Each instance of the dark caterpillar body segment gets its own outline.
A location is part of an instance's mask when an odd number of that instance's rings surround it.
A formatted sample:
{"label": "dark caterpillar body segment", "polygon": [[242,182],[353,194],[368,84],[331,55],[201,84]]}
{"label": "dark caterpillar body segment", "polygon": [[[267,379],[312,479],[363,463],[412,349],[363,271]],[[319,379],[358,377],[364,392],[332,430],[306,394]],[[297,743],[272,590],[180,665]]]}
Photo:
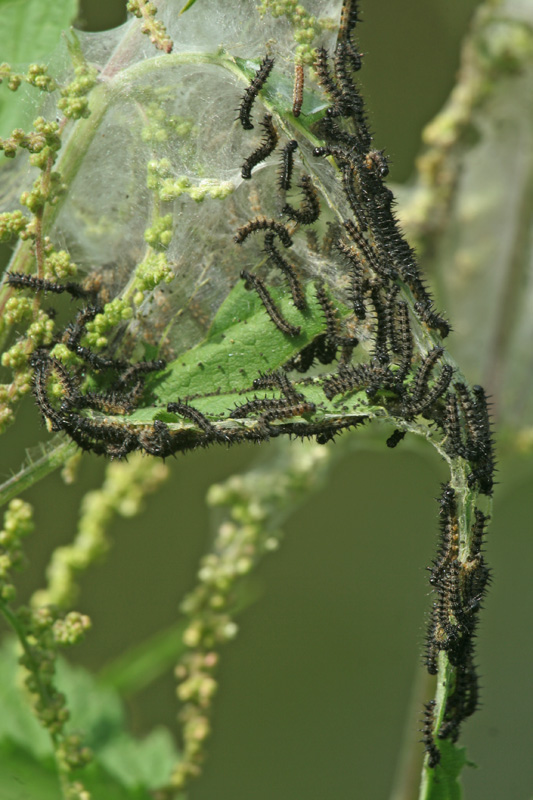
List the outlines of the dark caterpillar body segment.
{"label": "dark caterpillar body segment", "polygon": [[403,301],[396,303],[397,324],[395,328],[393,349],[401,356],[400,367],[398,375],[399,382],[404,380],[413,362],[414,345],[409,316],[408,305]]}
{"label": "dark caterpillar body segment", "polygon": [[437,330],[442,338],[446,338],[452,330],[450,323],[435,311],[426,289],[422,286],[421,282],[406,278],[406,281],[416,297],[423,297],[415,303],[415,308],[421,320],[425,322],[432,329]]}
{"label": "dark caterpillar body segment", "polygon": [[162,359],[157,359],[155,360],[138,362],[130,365],[121,373],[115,384],[115,388],[119,390],[136,380],[142,375],[163,370],[166,366],[166,361]]}
{"label": "dark caterpillar body segment", "polygon": [[332,77],[329,69],[328,60],[328,54],[324,47],[320,47],[316,49],[316,55],[314,65],[314,69],[319,83],[333,101],[336,113],[340,113],[340,110],[344,108],[343,103],[344,98],[341,91]]}
{"label": "dark caterpillar body segment", "polygon": [[[495,465],[494,446],[486,396],[482,387],[476,386],[469,390],[465,384],[458,382],[454,384],[454,391],[447,396],[444,424],[451,452],[466,459],[470,463],[471,471],[468,479],[471,486],[476,484],[482,493],[490,496],[493,490]],[[462,437],[461,418],[463,419],[466,432]]]}
{"label": "dark caterpillar body segment", "polygon": [[428,383],[435,365],[442,356],[444,352],[443,348],[437,346],[430,350],[424,358],[416,373],[414,385],[411,394],[411,403],[414,405],[420,402],[427,392],[428,388]]}
{"label": "dark caterpillar body segment", "polygon": [[257,293],[269,317],[279,330],[289,336],[294,337],[300,334],[302,328],[293,325],[286,320],[284,318],[274,302],[262,280],[256,276],[246,271],[242,271],[241,276],[245,281],[247,286],[254,289]]}
{"label": "dark caterpillar body segment", "polygon": [[259,147],[245,160],[241,170],[242,179],[250,179],[251,177],[253,168],[263,161],[273,152],[277,145],[279,138],[277,130],[272,121],[272,116],[269,114],[265,114],[261,124],[264,131],[264,135]]}
{"label": "dark caterpillar body segment", "polygon": [[231,410],[230,417],[233,418],[238,419],[256,415],[258,412],[262,412],[274,408],[280,408],[286,406],[287,402],[285,398],[271,398],[265,397],[261,398],[255,397],[254,399],[238,406]]}
{"label": "dark caterpillar body segment", "polygon": [[30,364],[33,369],[32,380],[32,392],[44,421],[48,423],[52,431],[61,431],[64,427],[64,415],[54,407],[49,397],[48,390],[48,382],[51,377],[55,364],[55,360],[51,358],[45,349],[41,348],[34,352],[30,358]]}
{"label": "dark caterpillar body segment", "polygon": [[360,165],[358,161],[358,154],[355,147],[347,147],[341,144],[337,145],[318,146],[313,149],[313,156],[318,158],[321,157],[333,157],[341,165],[347,164],[353,172],[358,172]]}
{"label": "dark caterpillar body segment", "polygon": [[316,407],[312,402],[302,401],[292,404],[288,401],[287,401],[278,407],[266,411],[261,415],[260,419],[263,423],[279,419],[289,418],[314,413],[316,409]]}
{"label": "dark caterpillar body segment", "polygon": [[280,190],[285,192],[291,189],[291,184],[294,160],[294,151],[298,148],[298,144],[296,140],[292,138],[285,146],[282,150],[282,157],[280,170],[278,180],[278,186]]}
{"label": "dark caterpillar body segment", "polygon": [[262,230],[269,230],[274,232],[278,237],[284,246],[287,248],[292,246],[292,239],[288,229],[285,225],[272,219],[262,216],[258,216],[247,222],[238,229],[234,239],[237,244],[242,244],[250,234]]}
{"label": "dark caterpillar body segment", "polygon": [[342,239],[338,239],[334,244],[337,251],[343,255],[350,265],[351,283],[350,298],[354,313],[360,321],[366,319],[366,310],[364,300],[364,296],[369,286],[369,281],[367,277],[360,257],[356,249],[347,245]]}
{"label": "dark caterpillar body segment", "polygon": [[284,369],[288,371],[294,370],[300,373],[304,373],[308,371],[314,363],[317,357],[315,340],[314,340],[289,359],[284,365]]}
{"label": "dark caterpillar body segment", "polygon": [[294,77],[294,82],[293,103],[292,110],[293,116],[297,118],[300,116],[303,100],[304,78],[304,67],[302,63],[295,64]]}
{"label": "dark caterpillar body segment", "polygon": [[444,484],[439,502],[439,542],[437,556],[429,568],[430,574],[429,582],[434,587],[438,586],[450,564],[458,558],[459,552],[459,526],[455,493],[449,484]]}
{"label": "dark caterpillar body segment", "polygon": [[421,729],[423,735],[422,740],[426,754],[428,758],[428,766],[433,768],[439,764],[441,756],[440,751],[435,741],[434,734],[434,727],[435,721],[434,716],[436,701],[431,699],[424,707],[423,726]]}
{"label": "dark caterpillar body segment", "polygon": [[370,292],[371,299],[375,314],[374,345],[373,357],[377,359],[381,365],[386,365],[390,362],[390,358],[388,350],[388,335],[390,329],[386,303],[383,298],[381,292],[381,288],[379,284],[373,282]]}
{"label": "dark caterpillar body segment", "polygon": [[315,286],[315,293],[325,319],[326,327],[325,336],[332,344],[336,343],[339,337],[339,323],[336,310],[331,299],[327,293],[323,280],[318,280]]}
{"label": "dark caterpillar body segment", "polygon": [[479,509],[475,509],[470,539],[469,553],[465,560],[460,560],[459,519],[455,491],[449,484],[444,484],[439,502],[440,527],[438,555],[430,567],[430,584],[436,593],[437,599],[433,604],[426,641],[426,665],[430,674],[436,674],[438,653],[445,650],[451,663],[456,669],[454,687],[447,700],[443,722],[438,732],[438,737],[456,740],[462,721],[474,712],[478,703],[478,681],[473,659],[473,644],[477,623],[477,616],[490,576],[481,552],[486,517]]}
{"label": "dark caterpillar body segment", "polygon": [[127,394],[112,391],[104,393],[93,392],[89,391],[76,398],[74,403],[76,410],[81,410],[86,408],[96,410],[103,413],[115,415],[123,415],[129,413],[134,409],[136,404],[134,398],[130,398]]}
{"label": "dark caterpillar body segment", "polygon": [[341,12],[341,19],[338,36],[338,43],[344,44],[350,61],[350,66],[354,71],[358,71],[362,65],[362,54],[358,52],[357,46],[353,39],[353,35],[357,24],[360,20],[358,12],[358,4],[357,0],[344,0]]}
{"label": "dark caterpillar body segment", "polygon": [[372,384],[372,379],[375,372],[369,364],[349,365],[345,365],[341,364],[337,373],[334,374],[324,381],[323,387],[324,393],[328,400],[332,399],[337,395],[365,388]]}
{"label": "dark caterpillar body segment", "polygon": [[387,447],[391,448],[395,448],[404,438],[406,434],[406,431],[403,431],[396,428],[386,441]]}
{"label": "dark caterpillar body segment", "polygon": [[358,251],[368,267],[379,277],[386,283],[388,281],[397,277],[397,272],[378,252],[363,235],[360,229],[357,228],[351,220],[344,220],[343,224],[346,232],[355,245]]}
{"label": "dark caterpillar body segment", "polygon": [[103,310],[101,306],[97,305],[90,305],[79,311],[74,321],[68,324],[64,332],[62,339],[68,348],[74,352],[79,342],[85,331],[87,322],[93,320]]}
{"label": "dark caterpillar body segment", "polygon": [[94,353],[90,348],[80,345],[71,346],[67,341],[68,348],[92,367],[95,371],[108,370],[117,370],[122,371],[128,369],[128,362],[123,359],[119,359],[103,354]]}
{"label": "dark caterpillar body segment", "polygon": [[265,242],[265,250],[271,261],[282,273],[286,278],[289,284],[294,304],[299,310],[303,310],[308,306],[305,297],[300,280],[293,265],[288,262],[279,252],[275,246],[274,239],[274,232],[268,231],[265,235],[264,244]]}
{"label": "dark caterpillar body segment", "polygon": [[490,518],[477,508],[475,510],[475,518],[472,530],[472,537],[470,553],[470,558],[473,559],[478,557],[482,552],[486,525]]}
{"label": "dark caterpillar body segment", "polygon": [[446,396],[446,402],[444,416],[444,428],[448,439],[449,449],[453,455],[459,456],[465,458],[467,457],[467,450],[462,440],[462,434],[460,422],[458,401],[455,392],[449,392]]}
{"label": "dark caterpillar body segment", "polygon": [[289,204],[285,204],[283,208],[283,213],[291,219],[296,222],[303,225],[309,225],[314,223],[318,218],[320,214],[320,202],[318,193],[309,175],[303,175],[300,180],[299,185],[304,194],[304,200],[300,208],[296,209]]}
{"label": "dark caterpillar body segment", "polygon": [[342,95],[342,104],[339,108],[344,116],[352,116],[356,124],[356,137],[361,151],[367,150],[371,142],[371,136],[366,124],[363,102],[351,78],[352,65],[350,55],[350,49],[347,42],[339,42],[334,55],[334,69],[335,79]]}
{"label": "dark caterpillar body segment", "polygon": [[304,399],[303,395],[295,389],[288,376],[284,370],[280,369],[270,373],[261,374],[253,382],[254,389],[263,388],[274,388],[279,389],[284,396],[291,401]]}
{"label": "dark caterpillar body segment", "polygon": [[198,410],[192,406],[179,400],[167,404],[167,411],[170,413],[176,413],[193,422],[206,433],[215,436],[217,435],[217,430],[209,420]]}
{"label": "dark caterpillar body segment", "polygon": [[41,291],[59,294],[66,292],[74,299],[94,300],[95,296],[95,292],[91,290],[86,290],[79,284],[75,282],[59,283],[39,278],[37,276],[21,273],[7,272],[6,277],[6,283],[17,288],[29,288],[37,292]]}
{"label": "dark caterpillar body segment", "polygon": [[267,56],[265,56],[253,79],[243,95],[239,109],[239,119],[243,128],[247,130],[253,129],[253,125],[250,118],[252,107],[257,95],[264,85],[274,65],[274,60]]}

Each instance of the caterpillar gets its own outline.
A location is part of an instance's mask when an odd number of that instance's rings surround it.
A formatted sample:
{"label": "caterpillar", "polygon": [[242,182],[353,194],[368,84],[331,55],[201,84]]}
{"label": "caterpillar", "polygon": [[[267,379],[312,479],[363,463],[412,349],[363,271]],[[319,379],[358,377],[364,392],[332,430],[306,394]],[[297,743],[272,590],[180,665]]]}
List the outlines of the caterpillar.
{"label": "caterpillar", "polygon": [[442,357],[444,350],[442,347],[436,346],[429,351],[424,358],[416,373],[410,400],[412,404],[417,404],[427,392],[428,386],[428,381],[431,375],[432,371],[438,360]]}
{"label": "caterpillar", "polygon": [[245,160],[241,170],[242,179],[250,179],[253,168],[263,161],[273,152],[277,145],[279,138],[277,130],[274,125],[270,114],[265,114],[261,124],[264,130],[264,136],[258,148]]}
{"label": "caterpillar", "polygon": [[396,428],[386,441],[386,446],[390,448],[395,448],[404,438],[407,432]]}
{"label": "caterpillar", "polygon": [[265,235],[264,243],[265,247],[265,251],[273,263],[283,274],[286,277],[289,284],[294,305],[300,310],[304,310],[307,305],[304,293],[299,279],[293,266],[285,259],[284,259],[276,248],[274,242],[274,232],[268,231]]}
{"label": "caterpillar", "polygon": [[298,184],[304,193],[304,199],[303,203],[299,209],[295,209],[289,204],[285,204],[282,210],[284,214],[294,221],[303,225],[309,225],[313,223],[318,219],[320,212],[320,203],[318,193],[309,175],[303,175]]}
{"label": "caterpillar", "polygon": [[294,155],[295,150],[298,148],[298,144],[296,140],[292,139],[285,146],[282,150],[281,168],[280,169],[278,179],[278,186],[281,191],[288,191],[291,187],[291,182],[293,169]]}
{"label": "caterpillar", "polygon": [[410,396],[403,408],[405,414],[415,416],[422,413],[437,401],[446,391],[450,385],[453,374],[453,368],[446,364],[442,367],[440,376],[435,382],[431,389],[428,391],[416,401]]}
{"label": "caterpillar", "polygon": [[286,372],[280,369],[270,373],[261,374],[253,382],[253,388],[278,388],[287,399],[292,400],[298,399],[299,400],[303,399],[303,395],[296,390],[288,377]]}
{"label": "caterpillar", "polygon": [[6,272],[6,283],[17,288],[30,288],[37,292],[41,291],[59,294],[66,292],[71,295],[74,299],[94,299],[95,295],[94,291],[85,289],[79,284],[75,282],[57,283],[37,277],[37,276],[14,272]]}
{"label": "caterpillar", "polygon": [[304,77],[304,66],[300,63],[296,63],[294,71],[294,80],[293,101],[292,110],[293,116],[297,118],[300,115],[303,101]]}
{"label": "caterpillar", "polygon": [[262,280],[256,276],[248,272],[243,270],[240,277],[245,280],[246,285],[254,289],[257,293],[267,313],[272,321],[279,330],[289,336],[294,337],[300,334],[302,328],[293,325],[286,320],[284,318],[274,302]]}
{"label": "caterpillar", "polygon": [[239,109],[239,119],[243,128],[250,131],[254,127],[251,121],[250,117],[253,104],[259,92],[265,83],[274,65],[274,60],[266,55],[262,61],[260,66],[250,84],[246,89],[241,101]]}
{"label": "caterpillar", "polygon": [[401,356],[400,367],[398,374],[398,380],[403,381],[409,370],[412,364],[414,343],[411,328],[407,303],[400,301],[396,305],[397,323],[395,330],[394,337],[396,352]]}
{"label": "caterpillar", "polygon": [[434,740],[433,728],[435,723],[434,716],[436,701],[431,699],[424,707],[423,726],[421,729],[423,736],[422,741],[428,760],[428,766],[434,768],[440,761],[441,756],[440,751]]}
{"label": "caterpillar", "polygon": [[138,362],[130,365],[120,374],[118,379],[115,384],[115,389],[119,390],[135,380],[137,380],[140,375],[163,370],[166,366],[166,361],[162,359],[155,360]]}
{"label": "caterpillar", "polygon": [[373,308],[374,307],[376,323],[374,331],[374,344],[373,357],[377,359],[380,364],[385,365],[389,363],[390,359],[387,342],[390,330],[389,317],[386,304],[383,300],[381,293],[381,286],[377,283],[373,283],[370,288],[370,295]]}
{"label": "caterpillar", "polygon": [[176,413],[192,421],[193,422],[206,433],[217,437],[217,431],[213,424],[197,409],[180,400],[166,404],[168,413]]}
{"label": "caterpillar", "polygon": [[250,220],[238,229],[234,237],[234,241],[238,244],[242,244],[250,234],[260,230],[272,230],[280,239],[283,245],[287,248],[292,246],[292,239],[288,229],[285,225],[272,219],[263,216],[259,216]]}
{"label": "caterpillar", "polygon": [[232,409],[230,415],[233,418],[245,418],[255,413],[264,411],[268,409],[286,406],[286,399],[263,397],[265,398],[256,398]]}
{"label": "caterpillar", "polygon": [[315,404],[305,401],[292,404],[286,401],[286,402],[278,407],[266,411],[261,415],[260,420],[262,422],[267,422],[272,420],[301,416],[315,412],[316,408]]}

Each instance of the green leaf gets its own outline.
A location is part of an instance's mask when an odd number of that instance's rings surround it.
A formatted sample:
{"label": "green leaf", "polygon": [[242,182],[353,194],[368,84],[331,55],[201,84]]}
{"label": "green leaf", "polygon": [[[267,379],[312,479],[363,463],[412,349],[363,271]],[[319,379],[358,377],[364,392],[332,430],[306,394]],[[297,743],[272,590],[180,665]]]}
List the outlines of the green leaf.
{"label": "green leaf", "polygon": [[125,716],[123,707],[118,694],[108,687],[100,686],[93,676],[84,668],[72,665],[61,658],[58,663],[57,674],[57,683],[68,699],[68,704],[71,715],[71,727],[83,731],[84,742],[96,753],[108,745],[110,741],[122,735],[125,724]]}
{"label": "green leaf", "polygon": [[2,60],[14,65],[29,63],[44,58],[56,48],[62,31],[68,28],[77,15],[78,9],[78,0],[56,0],[52,3],[44,3],[40,0],[0,0],[0,15],[2,22],[0,29],[0,49]]}
{"label": "green leaf", "polygon": [[[15,69],[27,64],[43,61],[57,48],[62,32],[70,26],[78,14],[78,0],[55,0],[49,3],[42,0],[0,0],[0,61],[9,63]],[[0,136],[7,137],[15,127],[26,127],[35,114],[35,98],[40,90],[32,87],[22,87],[15,93],[3,85],[0,89]],[[33,102],[21,102],[20,92],[31,93]],[[5,158],[1,158],[0,163],[5,164]]]}
{"label": "green leaf", "polygon": [[[0,747],[6,742],[19,746],[32,756],[38,759],[53,755],[49,736],[36,719],[23,692],[18,671],[17,655],[15,651],[14,640],[9,640],[4,643],[0,653]],[[0,790],[0,797],[4,796]]]}
{"label": "green leaf", "polygon": [[0,759],[2,766],[0,770],[0,795],[3,800],[58,800],[59,794],[59,785],[57,776],[52,769],[36,759],[32,753],[7,741],[3,741],[0,745]]}
{"label": "green leaf", "polygon": [[[80,773],[80,779],[93,795],[104,800],[148,799],[150,790],[166,782],[179,757],[170,732],[162,728],[156,729],[143,740],[134,739],[126,730],[124,709],[117,693],[108,686],[103,686],[83,667],[69,665],[64,659],[58,659],[57,684],[67,697],[70,713],[69,731],[80,733],[84,741],[94,752],[94,760],[88,768]],[[0,772],[0,796],[3,800],[58,798],[58,784],[49,734],[40,727],[32,712],[22,689],[16,651],[12,640],[7,640],[0,651],[0,751],[3,768]]]}
{"label": "green leaf", "polygon": [[458,747],[447,740],[439,741],[439,749],[441,753],[441,761],[434,769],[425,769],[427,780],[426,784],[422,788],[421,796],[426,800],[462,800],[462,788],[458,779],[461,772],[465,765],[469,764],[466,757],[466,749]]}
{"label": "green leaf", "polygon": [[[315,297],[312,284],[308,284],[306,291],[308,308],[304,313],[295,309],[285,289],[271,289],[270,294],[286,319],[293,324],[301,326],[300,336],[289,337],[277,329],[268,319],[264,308],[256,293],[245,290],[243,282],[239,282],[219,309],[206,340],[177,359],[154,390],[161,403],[176,401],[179,396],[211,394],[216,391],[225,396],[234,394],[250,386],[253,379],[261,372],[266,372],[278,368],[290,357],[312,341],[315,336],[323,331],[324,325],[321,309]],[[208,406],[214,410],[206,413],[227,414],[226,399],[210,398]]]}
{"label": "green leaf", "polygon": [[154,789],[168,782],[172,768],[176,765],[177,757],[174,742],[169,731],[164,728],[157,728],[140,742],[135,741],[129,735],[124,735],[113,740],[108,747],[99,753],[98,763],[102,765],[121,785],[133,789],[143,788]]}

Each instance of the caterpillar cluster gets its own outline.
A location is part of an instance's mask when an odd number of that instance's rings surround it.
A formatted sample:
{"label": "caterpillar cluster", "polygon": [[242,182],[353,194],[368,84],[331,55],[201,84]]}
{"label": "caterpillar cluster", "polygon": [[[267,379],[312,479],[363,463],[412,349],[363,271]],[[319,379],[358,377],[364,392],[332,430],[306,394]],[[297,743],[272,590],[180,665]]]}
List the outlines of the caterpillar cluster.
{"label": "caterpillar cluster", "polygon": [[479,612],[490,578],[490,572],[485,562],[482,550],[485,529],[488,518],[480,509],[475,509],[471,532],[469,552],[460,557],[459,544],[459,523],[457,506],[454,489],[448,484],[444,484],[439,502],[440,528],[438,554],[429,568],[430,575],[429,582],[436,595],[431,611],[426,640],[425,664],[430,674],[436,674],[438,670],[438,653],[445,650],[451,664],[455,667],[454,686],[445,707],[443,720],[437,733],[440,739],[451,738],[454,742],[458,737],[461,723],[475,712],[478,705],[478,678],[474,662],[474,642]]}
{"label": "caterpillar cluster", "polygon": [[[476,385],[469,389],[463,382],[455,382],[452,392],[447,394],[444,418],[444,429],[447,436],[448,448],[451,454],[465,459],[469,464],[471,470],[468,479],[470,486],[475,487],[483,494],[491,495],[493,490],[495,465],[493,440],[487,398],[483,387]],[[462,430],[466,431],[465,435],[460,434]]]}
{"label": "caterpillar cluster", "polygon": [[[163,458],[192,449],[218,443],[232,444],[247,441],[263,441],[282,432],[302,437],[313,436],[325,443],[342,430],[364,423],[364,419],[337,420],[308,424],[304,422],[273,426],[269,423],[310,415],[317,409],[295,387],[284,370],[262,375],[254,383],[254,389],[268,388],[280,391],[281,397],[258,398],[241,405],[229,412],[228,419],[237,419],[259,413],[258,425],[254,428],[217,426],[187,401],[178,400],[167,404],[166,411],[192,422],[196,429],[174,430],[161,420],[142,425],[118,419],[129,414],[139,407],[146,393],[145,379],[150,373],[164,371],[166,364],[162,359],[132,363],[127,359],[96,351],[83,344],[89,322],[104,310],[97,293],[73,282],[64,284],[51,282],[34,276],[7,272],[6,283],[18,289],[28,289],[36,292],[69,293],[73,299],[89,299],[91,303],[81,308],[49,347],[39,347],[30,355],[29,362],[32,372],[32,392],[43,419],[51,431],[66,433],[82,450],[115,459],[123,459],[133,452],[140,451]],[[274,320],[278,312],[263,282],[254,275],[243,273],[259,294]],[[79,367],[66,366],[50,352],[56,343],[62,343],[80,359]],[[86,387],[87,366],[105,387],[101,392]],[[277,322],[288,335],[297,335],[300,329],[286,328],[281,314]],[[271,229],[267,221],[267,232],[280,234],[279,227]],[[260,220],[258,230],[264,229]]]}
{"label": "caterpillar cluster", "polygon": [[[343,402],[349,393],[362,392],[405,423],[421,415],[442,432],[447,452],[468,462],[470,486],[485,495],[492,495],[495,469],[494,450],[487,399],[483,388],[454,381],[453,367],[446,363],[444,348],[438,344],[420,353],[412,330],[415,321],[444,339],[451,329],[447,320],[436,311],[413,252],[401,233],[394,212],[394,197],[383,181],[388,175],[388,162],[382,150],[374,149],[362,100],[354,80],[362,61],[354,36],[359,11],[356,0],[344,0],[339,38],[332,58],[323,48],[316,49],[315,74],[330,103],[316,131],[324,142],[312,151],[314,157],[334,159],[349,213],[340,226],[329,222],[322,243],[322,254],[336,253],[345,263],[350,284],[345,296],[354,323],[348,336],[323,280],[315,280],[314,292],[324,316],[324,331],[285,362],[284,371],[306,373],[316,362],[337,367],[321,375],[320,384],[327,400]],[[480,551],[486,517],[476,508],[469,555],[459,558],[457,512],[452,488],[445,486],[441,500],[441,537],[438,556],[432,567],[430,581],[436,596],[427,637],[426,664],[430,674],[436,674],[438,653],[445,650],[454,669],[454,682],[436,737],[457,739],[461,723],[477,708],[478,684],[474,663],[473,644],[478,612],[490,576]],[[303,174],[298,181],[304,197],[299,208],[287,202],[284,195],[291,189],[298,141],[292,139],[282,147],[278,183],[282,213],[290,223],[262,217],[254,218],[237,230],[235,240],[242,245],[250,232],[264,232],[264,249],[272,266],[281,272],[288,284],[296,310],[304,314],[302,279],[287,256],[274,247],[278,237],[289,254],[299,227],[313,225],[320,216],[320,200],[311,175]],[[282,397],[257,397],[232,411],[236,415],[264,418],[292,405],[285,393]],[[434,738],[433,704],[425,708],[424,739],[430,768],[436,766],[441,755]],[[358,342],[358,330],[371,328],[371,359],[352,363],[352,353]],[[272,321],[286,336],[293,335],[294,326],[264,306]],[[399,426],[387,440],[387,447],[396,447],[406,434]],[[400,287],[410,300],[399,299]]]}

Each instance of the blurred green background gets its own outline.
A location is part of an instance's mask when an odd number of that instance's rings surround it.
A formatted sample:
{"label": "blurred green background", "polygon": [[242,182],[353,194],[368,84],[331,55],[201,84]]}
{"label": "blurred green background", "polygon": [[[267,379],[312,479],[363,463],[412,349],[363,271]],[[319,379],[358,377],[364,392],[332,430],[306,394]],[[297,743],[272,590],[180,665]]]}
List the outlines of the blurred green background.
{"label": "blurred green background", "polygon": [[[419,739],[417,715],[410,714],[410,698],[419,674],[426,613],[430,603],[426,571],[435,550],[439,485],[447,473],[433,452],[407,440],[395,451],[386,450],[384,429],[382,447],[373,451],[365,443],[335,467],[329,483],[285,524],[286,538],[280,550],[265,562],[256,577],[264,591],[259,601],[239,618],[240,636],[222,652],[221,682],[205,774],[191,789],[191,800],[310,800],[389,797],[403,741]],[[197,562],[209,543],[209,518],[203,502],[208,486],[249,465],[258,453],[252,446],[193,453],[170,463],[171,477],[138,518],[117,521],[112,530],[114,546],[106,562],[84,576],[78,609],[90,615],[95,626],[84,644],[72,652],[72,659],[96,670],[130,646],[175,621],[180,598],[194,585]],[[480,769],[466,771],[466,800],[532,798],[531,724],[533,705],[530,676],[533,657],[530,617],[532,607],[531,467],[517,459],[501,463],[487,554],[495,574],[481,622],[477,657],[482,677],[482,709],[464,727],[462,742]],[[361,80],[378,147],[384,146],[392,160],[392,180],[404,181],[411,175],[423,125],[439,110],[453,84],[461,39],[476,4],[473,0],[383,0],[378,3],[366,0],[360,39],[366,58]],[[80,499],[88,489],[100,486],[105,464],[85,455],[77,484],[69,488],[54,474],[26,495],[35,506],[38,529],[27,546],[32,568],[21,577],[21,600],[42,583],[42,571],[53,548],[72,539]],[[173,728],[176,709],[174,679],[170,674],[128,702],[132,729],[139,734],[162,722]],[[0,475],[5,476],[23,460],[24,450],[46,436],[28,398],[13,429],[1,440]],[[80,19],[88,31],[119,25],[125,17],[125,0],[85,0]]]}

